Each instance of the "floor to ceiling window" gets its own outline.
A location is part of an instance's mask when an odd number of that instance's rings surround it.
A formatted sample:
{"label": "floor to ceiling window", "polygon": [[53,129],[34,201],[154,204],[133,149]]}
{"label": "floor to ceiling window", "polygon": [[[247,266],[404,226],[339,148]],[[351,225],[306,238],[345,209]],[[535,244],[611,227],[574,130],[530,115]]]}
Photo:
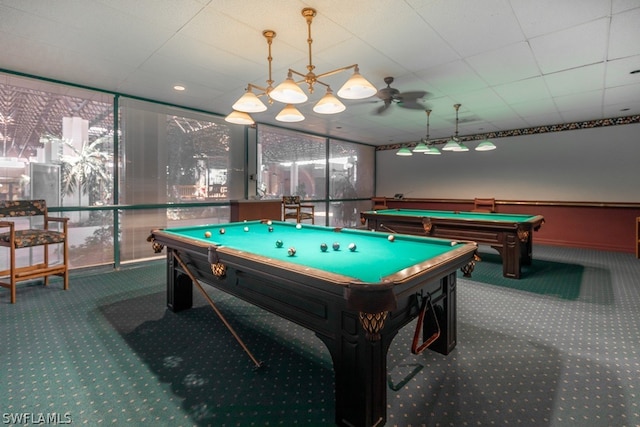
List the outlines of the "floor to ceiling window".
{"label": "floor to ceiling window", "polygon": [[[251,129],[227,123],[219,116],[116,94],[10,73],[0,73],[0,200],[45,199],[53,215],[70,217],[70,267],[74,268],[134,261],[163,256],[153,253],[146,239],[152,228],[230,221],[230,201],[247,198],[281,199],[283,195],[298,195],[315,205],[316,223],[337,226],[358,226],[358,211],[370,208],[369,198],[374,194],[374,147],[260,124]],[[0,253],[0,269],[7,264],[6,254]],[[59,249],[52,249],[50,257],[59,259]],[[27,260],[38,255],[23,253]]]}
{"label": "floor to ceiling window", "polygon": [[258,194],[263,198],[279,198],[285,195],[296,195],[305,200],[313,201],[315,208],[316,224],[353,227],[358,225],[359,218],[358,210],[371,208],[369,200],[374,190],[374,172],[373,168],[375,152],[373,147],[339,140],[332,140],[322,137],[261,125],[258,129]]}

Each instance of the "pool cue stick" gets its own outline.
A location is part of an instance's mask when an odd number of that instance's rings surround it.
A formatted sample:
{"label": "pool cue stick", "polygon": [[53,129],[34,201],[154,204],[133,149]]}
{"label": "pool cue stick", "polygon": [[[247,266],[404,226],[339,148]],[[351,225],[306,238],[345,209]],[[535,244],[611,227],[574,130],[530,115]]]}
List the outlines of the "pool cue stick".
{"label": "pool cue stick", "polygon": [[392,233],[397,234],[397,232],[392,229],[381,223],[380,226],[380,228],[383,228]]}
{"label": "pool cue stick", "polygon": [[216,306],[214,302],[203,288],[199,282],[179,256],[176,251],[173,251],[173,255],[180,265],[200,291],[223,323],[231,333],[251,359],[256,366],[256,368],[260,368],[263,365],[253,355],[223,315]]}

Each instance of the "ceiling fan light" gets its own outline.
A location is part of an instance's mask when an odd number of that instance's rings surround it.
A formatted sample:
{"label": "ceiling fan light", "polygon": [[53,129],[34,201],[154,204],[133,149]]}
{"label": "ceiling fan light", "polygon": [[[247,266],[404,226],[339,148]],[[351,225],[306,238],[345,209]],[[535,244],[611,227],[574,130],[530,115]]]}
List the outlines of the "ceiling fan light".
{"label": "ceiling fan light", "polygon": [[287,104],[280,113],[276,116],[276,120],[283,122],[299,122],[304,120],[305,118],[300,111],[291,104]]}
{"label": "ceiling fan light", "polygon": [[426,152],[429,148],[425,143],[421,142],[419,142],[413,149],[412,151],[418,153],[422,153]]}
{"label": "ceiling fan light", "polygon": [[250,90],[249,90],[240,97],[232,107],[235,110],[244,112],[249,113],[262,112],[267,110],[267,106]]}
{"label": "ceiling fan light", "polygon": [[338,96],[345,99],[362,99],[370,97],[376,94],[378,90],[367,80],[361,76],[357,68],[352,75],[337,92]]}
{"label": "ceiling fan light", "polygon": [[441,155],[442,153],[434,146],[432,146],[428,148],[429,149],[422,154],[429,155]]}
{"label": "ceiling fan light", "polygon": [[457,141],[456,141],[453,139],[451,139],[443,146],[442,151],[457,151],[461,148]]}
{"label": "ceiling fan light", "polygon": [[291,76],[290,76],[272,90],[269,94],[270,97],[275,100],[287,104],[299,104],[307,101],[308,97],[305,93],[295,82]]}
{"label": "ceiling fan light", "polygon": [[333,94],[330,88],[328,88],[326,94],[317,102],[313,108],[313,111],[320,114],[334,114],[339,113],[345,110],[346,106],[337,98]]}
{"label": "ceiling fan light", "polygon": [[411,156],[414,154],[408,148],[404,147],[402,148],[400,148],[396,153],[397,156]]}
{"label": "ceiling fan light", "polygon": [[488,151],[495,150],[497,147],[491,141],[485,140],[480,143],[475,149],[477,151]]}
{"label": "ceiling fan light", "polygon": [[253,125],[255,122],[248,113],[234,110],[230,114],[225,117],[225,121],[230,123],[244,125]]}

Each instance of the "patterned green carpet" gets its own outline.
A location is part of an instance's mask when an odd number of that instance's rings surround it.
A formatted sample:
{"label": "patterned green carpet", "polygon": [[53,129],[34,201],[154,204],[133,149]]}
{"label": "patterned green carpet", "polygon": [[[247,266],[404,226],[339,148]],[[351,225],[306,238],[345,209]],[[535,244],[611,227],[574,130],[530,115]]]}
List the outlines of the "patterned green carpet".
{"label": "patterned green carpet", "polygon": [[[0,290],[0,409],[3,425],[44,425],[71,421],[73,425],[192,426],[327,426],[333,424],[333,376],[329,354],[312,332],[207,287],[217,304],[256,357],[267,366],[255,371],[252,363],[202,298],[196,295],[194,309],[176,314],[165,310],[164,263],[156,262],[118,271],[77,272],[71,276],[70,290],[65,292],[56,280],[46,289],[36,282],[19,285],[17,305],[9,304],[8,290]],[[525,426],[640,426],[640,262],[630,254],[535,246],[533,266],[524,268],[522,280],[502,279],[499,259],[487,248],[471,279],[458,280],[458,345],[452,354],[445,356],[428,351],[418,356],[410,354],[412,324],[401,331],[389,352],[388,426],[520,425]]]}

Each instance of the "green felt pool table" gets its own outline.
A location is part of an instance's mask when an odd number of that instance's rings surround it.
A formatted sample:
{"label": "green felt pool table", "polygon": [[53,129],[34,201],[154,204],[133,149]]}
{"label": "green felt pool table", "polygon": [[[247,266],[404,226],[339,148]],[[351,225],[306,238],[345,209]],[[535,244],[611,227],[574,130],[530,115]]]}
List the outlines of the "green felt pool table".
{"label": "green felt pool table", "polygon": [[[456,269],[471,269],[475,260],[476,244],[458,243],[447,240],[396,234],[391,242],[387,233],[306,225],[297,228],[296,224],[277,221],[250,221],[245,222],[154,230],[149,237],[157,253],[167,247],[167,305],[176,312],[192,306],[192,283],[194,279],[206,283],[310,329],[325,343],[332,357],[335,381],[336,423],[340,425],[367,426],[384,424],[386,419],[387,351],[398,330],[425,311],[432,312],[432,322],[414,335],[427,335],[427,328],[437,327],[439,331],[429,348],[446,355],[456,346]],[[325,252],[321,248],[322,243],[328,245]],[[334,243],[340,244],[336,251],[333,247]],[[290,254],[290,248],[295,248],[295,254]]]}
{"label": "green felt pool table", "polygon": [[532,250],[533,232],[538,230],[544,222],[544,218],[539,215],[531,215],[484,212],[469,212],[407,209],[386,209],[380,210],[361,212],[361,224],[366,224],[368,229],[442,238],[454,240],[468,240],[483,244],[488,244],[499,252],[502,258],[503,268],[503,277],[519,279],[521,275],[521,265],[530,265],[532,261]]}

